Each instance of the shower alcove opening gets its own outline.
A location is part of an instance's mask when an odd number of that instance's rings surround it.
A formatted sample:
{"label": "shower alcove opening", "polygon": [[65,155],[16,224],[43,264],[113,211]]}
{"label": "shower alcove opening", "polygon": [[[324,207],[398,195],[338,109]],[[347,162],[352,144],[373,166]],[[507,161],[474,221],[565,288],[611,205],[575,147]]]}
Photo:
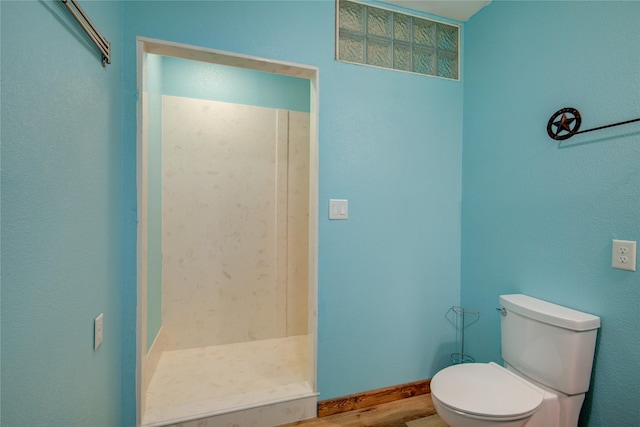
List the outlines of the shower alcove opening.
{"label": "shower alcove opening", "polygon": [[138,214],[137,409],[139,426],[272,426],[315,417],[317,398],[316,364],[317,322],[317,68],[250,57],[236,54],[140,37],[138,41]]}

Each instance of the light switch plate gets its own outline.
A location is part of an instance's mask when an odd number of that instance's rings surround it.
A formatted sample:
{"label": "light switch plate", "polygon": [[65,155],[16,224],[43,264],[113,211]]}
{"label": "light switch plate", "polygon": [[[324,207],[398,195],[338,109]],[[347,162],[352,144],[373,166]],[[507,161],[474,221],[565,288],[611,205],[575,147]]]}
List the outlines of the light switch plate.
{"label": "light switch plate", "polygon": [[344,220],[348,219],[348,200],[344,199],[329,199],[329,220]]}
{"label": "light switch plate", "polygon": [[636,241],[613,240],[612,245],[612,268],[634,271],[636,271]]}

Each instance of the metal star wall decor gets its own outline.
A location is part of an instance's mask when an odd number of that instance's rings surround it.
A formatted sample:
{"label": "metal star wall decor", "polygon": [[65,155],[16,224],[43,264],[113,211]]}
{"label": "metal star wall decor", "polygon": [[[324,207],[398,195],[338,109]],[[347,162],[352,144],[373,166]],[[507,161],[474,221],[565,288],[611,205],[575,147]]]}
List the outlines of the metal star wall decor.
{"label": "metal star wall decor", "polygon": [[570,107],[566,107],[559,110],[552,115],[547,124],[547,132],[550,137],[555,140],[565,140],[579,133],[584,133],[630,123],[640,121],[640,118],[630,120],[579,131],[581,123],[581,116],[578,110]]}

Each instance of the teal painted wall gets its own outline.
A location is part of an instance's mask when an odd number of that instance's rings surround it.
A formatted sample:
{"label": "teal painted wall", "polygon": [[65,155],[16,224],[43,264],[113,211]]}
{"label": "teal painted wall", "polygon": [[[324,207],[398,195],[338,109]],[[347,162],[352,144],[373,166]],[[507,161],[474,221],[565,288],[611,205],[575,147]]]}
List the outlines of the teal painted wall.
{"label": "teal painted wall", "polygon": [[[99,55],[59,1],[13,2],[1,1],[1,118],[2,140],[1,210],[2,350],[1,417],[3,426],[117,426],[121,419],[121,352],[126,343],[121,333],[120,231],[122,104],[121,89],[123,4],[119,2],[82,2],[85,10],[113,46],[113,63],[103,69]],[[104,312],[104,342],[97,352],[93,350],[93,318]]]}
{"label": "teal painted wall", "polygon": [[296,111],[309,112],[310,102],[310,88],[308,80],[299,78],[274,74],[239,68],[167,57],[163,59],[164,75],[164,94],[168,95],[210,100],[271,108],[278,108]]}
{"label": "teal painted wall", "polygon": [[[448,308],[459,302],[460,208],[462,120],[462,83],[336,62],[334,58],[334,3],[330,1],[300,1],[292,2],[125,2],[124,65],[124,136],[126,155],[124,170],[127,191],[122,195],[126,213],[135,211],[135,39],[136,35],[320,67],[319,181],[319,388],[323,399],[429,377],[446,364],[454,346],[455,331],[445,317]],[[328,222],[328,198],[347,198],[350,202],[350,220]],[[134,394],[135,353],[133,345],[125,362],[125,395]],[[123,231],[127,253],[135,254],[135,220],[130,215]],[[135,324],[134,286],[123,298],[128,301],[122,322]],[[123,265],[127,283],[135,283],[135,255]],[[125,331],[125,339],[134,342],[135,330]],[[125,413],[133,413],[133,407],[125,407]]]}
{"label": "teal painted wall", "polygon": [[640,342],[636,331],[640,330],[640,273],[611,269],[611,239],[640,240],[640,125],[634,124],[578,135],[558,144],[546,135],[546,123],[553,113],[564,106],[580,109],[584,129],[640,117],[640,2],[494,2],[466,23],[465,57],[462,246],[462,304],[483,313],[482,319],[467,330],[467,350],[481,361],[500,360],[499,316],[495,314],[499,294],[520,292],[601,316],[602,322],[592,383],[580,424],[594,426],[640,426]]}

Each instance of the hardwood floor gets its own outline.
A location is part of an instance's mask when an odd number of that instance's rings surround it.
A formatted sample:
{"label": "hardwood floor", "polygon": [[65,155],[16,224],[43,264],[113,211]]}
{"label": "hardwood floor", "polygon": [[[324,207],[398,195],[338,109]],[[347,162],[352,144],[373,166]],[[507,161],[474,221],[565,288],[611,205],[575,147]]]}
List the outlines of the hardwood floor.
{"label": "hardwood floor", "polygon": [[448,427],[436,413],[429,393],[418,396],[407,398],[341,413],[285,425],[280,427],[399,427]]}

